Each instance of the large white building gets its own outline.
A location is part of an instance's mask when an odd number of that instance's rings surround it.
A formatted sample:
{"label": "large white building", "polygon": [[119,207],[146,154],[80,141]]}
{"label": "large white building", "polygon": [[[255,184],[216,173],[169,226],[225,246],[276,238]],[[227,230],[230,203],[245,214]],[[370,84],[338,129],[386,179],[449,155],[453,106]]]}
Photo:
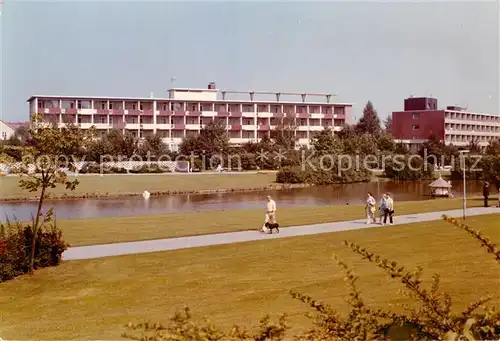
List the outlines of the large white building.
{"label": "large white building", "polygon": [[[130,132],[140,138],[157,133],[163,137],[165,143],[175,150],[183,138],[192,134],[197,134],[204,125],[213,120],[223,123],[227,128],[231,143],[237,145],[258,140],[275,128],[278,121],[284,115],[295,118],[296,135],[299,145],[308,146],[312,135],[327,126],[335,131],[339,131],[351,113],[352,103],[331,103],[332,94],[286,93],[254,91],[243,92],[217,89],[214,83],[210,83],[206,89],[177,88],[169,89],[167,98],[139,98],[72,96],[33,96],[28,99],[30,114],[42,114],[45,120],[50,120],[62,126],[68,122],[78,123],[83,130],[94,126],[102,135],[112,129]],[[227,99],[229,95],[240,95],[247,94],[249,99]],[[258,100],[256,96],[271,96],[275,97],[271,100]],[[312,97],[320,97],[324,101],[307,101]],[[293,97],[291,101],[283,99]]]}

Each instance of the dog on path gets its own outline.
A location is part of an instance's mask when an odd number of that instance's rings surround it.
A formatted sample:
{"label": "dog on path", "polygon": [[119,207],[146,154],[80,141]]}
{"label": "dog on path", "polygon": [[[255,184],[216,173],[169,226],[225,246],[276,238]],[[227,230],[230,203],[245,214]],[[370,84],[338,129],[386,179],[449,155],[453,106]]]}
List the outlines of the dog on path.
{"label": "dog on path", "polygon": [[277,223],[271,223],[267,222],[265,225],[265,226],[269,231],[268,233],[272,234],[274,229],[275,230],[276,230],[278,234],[279,232],[279,224]]}

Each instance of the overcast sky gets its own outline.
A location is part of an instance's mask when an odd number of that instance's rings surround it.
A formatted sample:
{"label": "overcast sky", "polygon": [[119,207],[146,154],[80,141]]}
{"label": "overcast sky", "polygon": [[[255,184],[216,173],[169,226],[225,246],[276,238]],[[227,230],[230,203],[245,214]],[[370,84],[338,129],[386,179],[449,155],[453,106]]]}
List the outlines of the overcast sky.
{"label": "overcast sky", "polygon": [[206,87],[208,82],[215,81],[220,89],[336,93],[337,101],[354,103],[354,115],[358,116],[367,100],[371,100],[383,119],[390,112],[402,109],[404,99],[410,95],[438,97],[440,107],[448,105],[468,105],[469,110],[498,114],[499,100],[499,12],[497,3],[451,3],[301,2],[274,3],[210,2],[185,3],[139,2],[20,2],[7,0],[2,9],[2,114],[4,120],[19,121],[28,120],[27,100],[31,95],[148,96],[151,91],[158,97],[167,95],[164,90],[172,85],[170,78],[175,75],[177,87]]}

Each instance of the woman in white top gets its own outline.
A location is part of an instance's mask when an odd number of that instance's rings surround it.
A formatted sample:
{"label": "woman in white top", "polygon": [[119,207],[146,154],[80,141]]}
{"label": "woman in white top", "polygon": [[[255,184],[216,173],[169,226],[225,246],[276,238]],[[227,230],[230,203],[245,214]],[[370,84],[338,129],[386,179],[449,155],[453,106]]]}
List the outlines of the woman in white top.
{"label": "woman in white top", "polygon": [[368,193],[366,201],[366,215],[367,219],[366,224],[375,223],[375,209],[376,201],[374,197],[373,197],[371,193]]}

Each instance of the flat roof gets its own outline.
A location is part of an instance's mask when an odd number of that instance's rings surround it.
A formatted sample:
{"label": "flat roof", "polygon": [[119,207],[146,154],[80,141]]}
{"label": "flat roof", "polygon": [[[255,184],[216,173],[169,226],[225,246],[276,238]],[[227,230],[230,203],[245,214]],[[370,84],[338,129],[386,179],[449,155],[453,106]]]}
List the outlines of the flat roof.
{"label": "flat roof", "polygon": [[479,112],[463,111],[459,110],[443,109],[433,109],[431,110],[406,110],[394,111],[391,113],[396,113],[415,112],[421,113],[430,112],[437,112],[435,111],[444,112],[456,113],[469,114],[476,115],[495,116],[499,116],[499,114],[497,113],[483,113]]}
{"label": "flat roof", "polygon": [[[30,102],[37,98],[44,99],[62,99],[85,100],[100,100],[123,101],[154,101],[177,102],[188,102],[186,103],[195,102],[204,102],[213,103],[217,102],[228,103],[240,103],[249,104],[253,103],[260,104],[291,104],[314,105],[326,105],[349,106],[353,106],[355,103],[317,102],[307,101],[303,102],[299,100],[297,101],[256,100],[232,99],[223,99],[209,100],[205,99],[187,100],[177,100],[169,98],[163,98],[157,97],[153,98],[147,97],[114,97],[92,96],[68,96],[46,95],[32,95],[26,102]],[[259,94],[276,94],[276,92],[262,92]],[[327,95],[309,94],[305,94],[309,96],[325,96]],[[236,93],[248,94],[251,92],[233,92]],[[292,93],[279,93],[282,95],[289,95]]]}

